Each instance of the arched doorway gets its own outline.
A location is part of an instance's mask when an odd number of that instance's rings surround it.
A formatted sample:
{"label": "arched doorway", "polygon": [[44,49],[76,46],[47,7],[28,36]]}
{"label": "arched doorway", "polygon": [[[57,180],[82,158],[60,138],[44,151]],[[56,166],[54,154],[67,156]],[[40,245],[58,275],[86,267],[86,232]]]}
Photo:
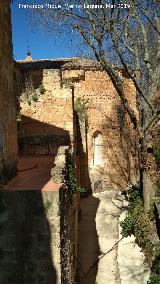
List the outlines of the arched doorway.
{"label": "arched doorway", "polygon": [[93,134],[93,165],[96,166],[102,166],[103,164],[103,136],[101,132],[97,131]]}

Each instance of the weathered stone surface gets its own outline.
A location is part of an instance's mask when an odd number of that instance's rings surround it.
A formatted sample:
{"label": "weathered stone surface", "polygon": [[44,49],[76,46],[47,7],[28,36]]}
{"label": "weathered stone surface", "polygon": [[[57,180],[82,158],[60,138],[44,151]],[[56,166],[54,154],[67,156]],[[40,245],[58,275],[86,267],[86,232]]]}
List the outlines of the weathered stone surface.
{"label": "weathered stone surface", "polygon": [[124,200],[121,195],[114,191],[95,193],[87,198],[81,200],[82,217],[79,224],[79,265],[80,283],[83,284],[124,284],[146,284],[149,277],[149,271],[144,262],[144,256],[137,244],[135,242],[135,237],[131,237],[125,238],[119,242],[121,235],[119,234],[120,228],[120,222],[124,216],[122,209],[124,205]]}
{"label": "weathered stone surface", "polygon": [[[58,206],[56,199],[58,193],[44,193],[33,191],[28,192],[10,192],[6,193],[4,192],[0,194],[1,204],[1,208],[3,205],[3,212],[0,213],[0,225],[5,224],[0,237],[0,247],[2,258],[1,257],[0,268],[1,272],[0,277],[0,283],[11,283],[15,284],[22,283],[55,283],[56,279],[58,279],[58,273],[60,273],[58,259],[59,247],[57,247],[59,243],[59,234],[58,230],[59,218],[56,214]],[[50,227],[51,219],[49,211],[52,210],[54,226]],[[56,263],[52,263],[54,259]],[[55,243],[56,247],[53,246]]]}
{"label": "weathered stone surface", "polygon": [[[74,208],[77,207],[76,203],[70,201],[67,206],[67,210],[64,211],[64,201],[68,193],[61,188],[60,191],[54,192],[27,191],[1,192],[0,195],[0,229],[1,233],[0,238],[0,272],[0,284],[41,284],[51,284],[55,283],[58,284],[62,283],[62,269],[69,269],[64,266],[64,256],[61,252],[62,246],[62,234],[66,233],[67,238],[63,240],[63,249],[69,242],[69,247],[70,257],[73,263],[73,255],[75,255],[75,231],[76,233],[75,227],[77,218],[77,214]],[[72,281],[64,283],[73,283],[73,269],[75,270],[74,264],[68,262],[67,264],[71,271],[68,276]],[[68,223],[67,228],[64,219]]]}
{"label": "weathered stone surface", "polygon": [[[55,143],[46,142],[49,151],[56,153],[60,143],[65,146],[58,139],[68,142],[72,148],[74,153],[74,159],[76,163],[76,171],[78,182],[89,190],[99,191],[124,188],[127,184],[136,180],[138,175],[137,171],[136,148],[136,135],[122,106],[120,100],[110,79],[106,73],[99,68],[95,68],[93,63],[87,70],[82,63],[81,68],[76,68],[76,64],[73,68],[62,67],[59,61],[59,68],[38,70],[38,64],[36,70],[32,70],[32,63],[27,70],[24,62],[17,63],[24,71],[23,82],[27,81],[31,83],[34,90],[38,90],[42,83],[47,91],[42,95],[38,97],[38,101],[34,102],[31,98],[30,105],[26,101],[22,100],[22,92],[19,93],[22,118],[18,128],[18,133],[20,144],[28,144],[28,139],[32,138],[31,143],[35,143],[37,138],[43,143],[42,136],[46,136],[49,141],[51,137],[55,137]],[[124,76],[124,86],[126,95],[134,110],[138,117],[136,106],[135,89],[132,83],[128,78]],[[77,120],[74,110],[75,102],[77,98],[86,103],[87,107],[86,111],[87,119]],[[25,148],[25,152],[40,153],[39,145],[36,145],[29,148]],[[99,136],[101,136],[101,142],[96,142]],[[17,81],[22,79],[17,74]],[[43,152],[46,153],[47,149]]]}
{"label": "weathered stone surface", "polygon": [[62,275],[61,273],[62,278],[61,279],[62,283],[69,284],[74,284],[75,282],[75,278],[77,266],[77,254],[78,232],[78,198],[77,194],[71,195],[69,197],[69,195],[65,188],[64,190],[60,192],[60,204],[61,226],[61,267]]}
{"label": "weathered stone surface", "polygon": [[51,175],[53,180],[58,183],[63,183],[64,179],[64,169],[66,165],[66,151],[68,151],[68,147],[64,147],[62,146],[60,147],[59,147],[57,155],[55,158],[55,160],[54,164],[55,164],[51,171]]}
{"label": "weathered stone surface", "polygon": [[[150,272],[149,268],[145,262],[145,257],[139,246],[137,245],[135,241],[135,237],[133,235],[130,237],[125,238],[119,243],[118,248],[118,263],[120,275],[121,284],[129,284],[127,283],[135,284],[139,284],[139,283],[143,284],[147,284],[147,282],[149,278]],[[119,219],[120,223],[124,219],[127,212],[122,212]],[[119,224],[120,237],[121,239],[121,227]]]}
{"label": "weathered stone surface", "polygon": [[0,32],[1,36],[0,41],[0,63],[1,61],[0,68],[0,165],[0,183],[4,183],[8,181],[11,177],[15,175],[16,171],[17,153],[17,135],[16,114],[16,110],[14,94],[14,81],[13,68],[12,45],[11,25],[10,8],[10,1],[9,0],[5,1],[0,1],[0,17],[1,21],[0,26]]}
{"label": "weathered stone surface", "polygon": [[[88,157],[89,174],[93,192],[94,191],[102,191],[108,189],[115,189],[124,188],[128,182],[135,180],[137,176],[136,166],[137,162],[135,158],[136,148],[136,136],[131,126],[128,122],[128,118],[122,106],[117,93],[108,75],[104,71],[98,70],[85,70],[85,80],[80,80],[75,86],[75,98],[80,97],[82,100],[87,101],[87,124],[86,133],[81,136],[87,136],[87,140],[85,143],[83,137],[83,149],[87,149]],[[134,110],[137,115],[135,96],[135,90],[131,81],[124,77],[124,80],[126,95]],[[120,121],[118,110],[120,110],[124,118],[122,117],[125,121]],[[101,135],[101,141],[96,142],[96,138]],[[101,184],[98,189],[97,184]]]}

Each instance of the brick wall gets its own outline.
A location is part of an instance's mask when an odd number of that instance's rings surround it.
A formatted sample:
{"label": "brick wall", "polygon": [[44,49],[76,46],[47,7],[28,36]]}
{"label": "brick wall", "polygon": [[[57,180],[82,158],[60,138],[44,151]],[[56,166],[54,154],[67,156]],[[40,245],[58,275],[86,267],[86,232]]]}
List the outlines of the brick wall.
{"label": "brick wall", "polygon": [[[104,71],[95,69],[96,70],[84,70],[82,77],[82,70],[63,70],[63,78],[64,82],[74,80],[74,100],[79,97],[83,101],[87,102],[87,109],[86,113],[87,121],[79,121],[77,136],[77,145],[76,149],[81,149],[77,158],[80,169],[79,176],[83,187],[85,183],[89,189],[89,183],[93,191],[98,191],[110,189],[119,189],[123,188],[130,182],[136,181],[138,173],[137,172],[136,145],[136,135],[122,105],[115,89],[108,75]],[[126,95],[130,104],[138,118],[138,112],[136,106],[135,89],[132,83],[128,78],[124,76],[124,83]],[[101,142],[96,145],[96,138]],[[86,174],[86,166],[88,166],[88,174]],[[96,159],[95,155],[99,156]]]}
{"label": "brick wall", "polygon": [[[45,94],[41,95],[35,103],[32,99],[30,104],[28,104],[24,94],[20,94],[20,99],[21,113],[23,117],[22,121],[19,125],[19,138],[24,135],[29,136],[40,134],[50,133],[49,129],[51,125],[63,129],[63,131],[67,131],[70,139],[70,145],[73,146],[73,155],[77,165],[76,169],[77,177],[81,185],[89,190],[97,191],[108,189],[119,189],[123,188],[130,182],[136,181],[137,177],[136,142],[136,135],[131,125],[114,87],[110,79],[106,73],[98,68],[93,68],[89,67],[85,68],[74,68],[74,66],[69,69],[59,64],[59,68],[45,69],[45,60],[44,67],[40,69],[34,70],[31,65],[25,69],[23,83],[30,78],[35,89],[43,83],[46,90]],[[126,95],[136,114],[138,116],[136,105],[135,90],[131,81],[123,75]],[[82,101],[87,101],[86,120],[82,121],[76,118],[77,115],[73,109],[76,98],[81,98]],[[24,116],[27,120],[31,119],[47,124],[42,131],[34,126],[28,128],[24,121]],[[52,134],[61,138],[60,132],[56,132]],[[18,64],[24,68],[25,62]],[[101,145],[97,144],[100,138],[101,140]]]}

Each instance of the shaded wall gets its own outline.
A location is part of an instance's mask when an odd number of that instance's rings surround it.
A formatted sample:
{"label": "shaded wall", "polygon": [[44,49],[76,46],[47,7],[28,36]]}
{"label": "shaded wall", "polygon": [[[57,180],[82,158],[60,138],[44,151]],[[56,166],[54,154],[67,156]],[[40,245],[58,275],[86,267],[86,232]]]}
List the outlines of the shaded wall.
{"label": "shaded wall", "polygon": [[[18,82],[19,90],[17,94],[17,105],[21,117],[18,123],[18,139],[20,144],[25,143],[26,139],[30,140],[30,144],[37,144],[33,141],[39,140],[39,148],[34,150],[26,146],[24,152],[24,153],[37,154],[55,154],[57,146],[73,144],[73,118],[72,97],[72,93],[70,88],[63,89],[61,86],[61,75],[59,69],[23,70],[20,74],[20,69],[17,69],[16,74],[16,81]],[[42,86],[45,88],[44,93],[39,93]],[[54,130],[52,126],[57,126]],[[64,133],[69,133],[69,138],[68,136]],[[42,143],[45,141],[46,139],[46,143]]]}
{"label": "shaded wall", "polygon": [[69,146],[70,144],[70,138],[69,133],[68,131],[50,124],[42,122],[39,121],[25,116],[21,116],[22,120],[18,122],[18,134],[19,154],[21,155],[25,154],[36,155],[52,155],[52,153],[55,157],[57,155],[57,151],[60,146]]}
{"label": "shaded wall", "polygon": [[6,183],[10,178],[16,174],[17,154],[17,138],[16,117],[16,113],[14,93],[14,83],[13,66],[12,43],[11,25],[10,6],[10,1],[9,0],[5,1],[0,1],[0,54],[0,107],[0,183]]}
{"label": "shaded wall", "polygon": [[[26,284],[33,283],[43,283],[54,284],[61,282],[57,280],[60,278],[60,272],[59,268],[60,256],[58,245],[60,243],[58,230],[59,220],[59,216],[57,216],[58,198],[58,193],[42,193],[38,191],[33,191],[17,192],[1,192],[0,197],[1,208],[0,215],[1,236],[0,237],[0,253],[1,257],[0,268],[0,283],[11,284],[9,283],[18,284],[22,283]],[[54,258],[58,263],[54,263]]]}
{"label": "shaded wall", "polygon": [[[76,242],[75,237],[76,227],[76,221],[77,217],[76,212],[77,203],[69,201],[64,212],[64,200],[68,199],[69,190],[64,192],[63,187],[56,191],[45,192],[37,191],[20,191],[0,192],[0,226],[1,230],[0,243],[0,284],[32,284],[57,284],[66,283],[73,284],[75,275],[74,257]],[[61,251],[69,253],[69,259],[66,260],[65,253]],[[62,220],[67,220],[67,228],[65,222]],[[64,240],[63,237],[65,233],[66,238]],[[67,278],[68,282],[62,280]]]}

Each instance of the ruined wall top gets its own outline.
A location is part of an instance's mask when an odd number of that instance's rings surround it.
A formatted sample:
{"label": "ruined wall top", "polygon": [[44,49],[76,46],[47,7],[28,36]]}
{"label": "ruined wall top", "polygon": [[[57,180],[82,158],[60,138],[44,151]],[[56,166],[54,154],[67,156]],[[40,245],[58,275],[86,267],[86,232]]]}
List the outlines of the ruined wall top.
{"label": "ruined wall top", "polygon": [[97,61],[85,58],[78,58],[75,57],[71,58],[65,58],[47,59],[43,59],[33,60],[33,59],[29,61],[23,60],[16,61],[16,64],[20,69],[25,70],[29,70],[48,69],[91,69],[100,69],[100,65]]}

